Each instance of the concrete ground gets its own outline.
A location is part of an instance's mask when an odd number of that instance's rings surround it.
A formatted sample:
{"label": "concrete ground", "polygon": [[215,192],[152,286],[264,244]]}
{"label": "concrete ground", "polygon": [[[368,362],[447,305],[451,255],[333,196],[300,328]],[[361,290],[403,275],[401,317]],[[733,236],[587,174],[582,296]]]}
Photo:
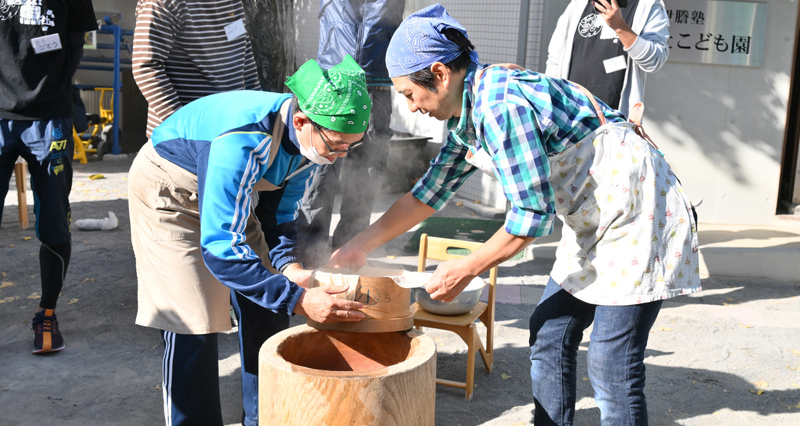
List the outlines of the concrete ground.
{"label": "concrete ground", "polygon": [[[113,211],[121,222],[119,228],[109,231],[82,232],[74,229],[72,262],[57,311],[67,347],[61,354],[32,356],[30,323],[40,292],[37,242],[33,228],[22,230],[18,228],[15,187],[6,199],[0,238],[0,426],[47,424],[70,425],[162,425],[160,362],[163,349],[157,332],[133,325],[136,308],[136,277],[129,235],[126,174],[132,159],[108,159],[77,166],[72,197],[73,219],[100,218]],[[773,279],[753,278],[741,257],[727,257],[729,263],[707,268],[710,276],[703,281],[705,292],[666,301],[651,334],[647,358],[647,393],[651,425],[800,425],[800,283],[796,280],[781,280],[769,270],[797,268],[800,251],[791,236],[797,229],[790,226],[765,229],[718,228],[700,225],[702,244],[708,235],[709,249],[751,249],[760,244],[760,252],[772,252],[768,258],[782,261],[763,269]],[[467,403],[461,390],[438,386],[436,401],[436,426],[520,426],[533,424],[528,355],[528,319],[541,295],[551,263],[546,241],[529,258],[501,266],[498,290],[494,370],[488,375],[477,358],[475,399]],[[226,426],[238,424],[241,412],[237,340],[234,332],[220,336],[221,393]],[[437,345],[439,378],[464,380],[467,347],[451,333],[427,329]],[[579,355],[579,374],[576,425],[599,425],[599,413],[585,369],[588,330]],[[373,264],[416,266],[415,255],[401,250],[411,233],[407,233],[374,253],[370,260]],[[468,201],[459,207],[452,203],[440,215],[465,217],[473,214]],[[397,194],[384,196],[376,211],[382,211],[396,198]],[[90,180],[89,175],[101,173],[105,179]],[[295,315],[294,325],[304,321]]]}

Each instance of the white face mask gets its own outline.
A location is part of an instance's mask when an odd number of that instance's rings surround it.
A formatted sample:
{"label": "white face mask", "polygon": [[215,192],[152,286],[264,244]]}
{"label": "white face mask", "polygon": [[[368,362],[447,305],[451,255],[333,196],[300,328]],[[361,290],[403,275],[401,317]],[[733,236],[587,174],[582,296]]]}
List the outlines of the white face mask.
{"label": "white face mask", "polygon": [[[320,165],[329,165],[334,163],[325,157],[321,156],[313,145],[311,146],[311,150],[306,149],[301,142],[298,141],[299,146],[302,157],[303,156],[313,163]],[[309,142],[311,145],[311,140],[309,138]]]}

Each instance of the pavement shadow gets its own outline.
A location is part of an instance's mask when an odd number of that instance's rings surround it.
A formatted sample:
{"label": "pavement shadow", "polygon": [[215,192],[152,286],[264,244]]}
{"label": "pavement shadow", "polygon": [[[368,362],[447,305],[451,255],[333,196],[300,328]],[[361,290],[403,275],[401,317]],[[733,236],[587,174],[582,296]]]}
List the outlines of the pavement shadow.
{"label": "pavement shadow", "polygon": [[[755,413],[764,417],[774,414],[796,413],[800,394],[800,389],[776,390],[765,391],[759,395],[759,389],[737,375],[708,370],[654,365],[646,360],[648,412],[653,425],[685,425],[686,420],[707,416],[715,416],[723,411]],[[599,421],[599,409],[595,410]]]}
{"label": "pavement shadow", "polygon": [[[28,424],[33,412],[37,422],[67,425],[95,425],[106,424],[133,425],[162,423],[161,361],[164,348],[157,331],[134,325],[136,310],[136,271],[131,245],[127,201],[123,199],[108,200],[89,183],[72,189],[81,193],[81,201],[72,202],[73,219],[100,218],[113,210],[120,221],[117,230],[85,232],[73,229],[73,256],[59,303],[59,321],[68,346],[66,351],[51,357],[35,357],[30,354],[30,320],[37,301],[33,294],[40,291],[38,260],[39,245],[33,226],[24,231],[4,220],[0,235],[0,281],[14,284],[0,290],[0,300],[15,299],[0,305],[0,401],[0,425]],[[735,373],[685,367],[693,363],[685,358],[671,361],[672,351],[647,350],[648,399],[651,425],[673,425],[695,424],[743,424],[734,422],[722,423],[697,418],[724,411],[756,413],[763,416],[798,412],[800,389],[769,390],[757,396],[754,385]],[[463,390],[437,386],[437,425],[462,425],[501,424],[504,413],[533,410],[527,343],[528,319],[536,305],[497,304],[497,322],[515,337],[512,343],[497,346],[494,371],[486,374],[479,356],[475,363],[476,386],[474,400],[466,403]],[[800,286],[788,284],[772,285],[750,280],[712,278],[703,283],[708,294],[670,299],[663,312],[691,304],[737,304],[768,299],[787,299],[800,296]],[[235,423],[241,414],[241,397],[237,334],[220,334],[220,360],[231,360],[232,367],[221,374],[220,387],[226,424]],[[585,371],[586,351],[579,352],[578,408],[574,424],[587,425],[599,424],[599,411],[592,403],[593,392]],[[500,267],[500,277],[546,276],[553,260],[533,260]],[[439,377],[455,380],[464,380],[466,353],[438,354]],[[130,167],[111,160],[74,165],[77,173],[118,173]],[[416,270],[414,254],[401,252],[412,231],[388,244],[394,254],[412,255],[402,267]],[[703,352],[701,342],[681,341],[669,346],[685,353]],[[753,363],[776,363],[763,353]],[[305,318],[293,316],[291,326],[305,323]],[[399,264],[379,261],[385,267],[395,267]],[[6,213],[16,214],[14,207],[5,206]],[[530,423],[531,414],[523,414]],[[91,187],[93,192],[80,192]]]}

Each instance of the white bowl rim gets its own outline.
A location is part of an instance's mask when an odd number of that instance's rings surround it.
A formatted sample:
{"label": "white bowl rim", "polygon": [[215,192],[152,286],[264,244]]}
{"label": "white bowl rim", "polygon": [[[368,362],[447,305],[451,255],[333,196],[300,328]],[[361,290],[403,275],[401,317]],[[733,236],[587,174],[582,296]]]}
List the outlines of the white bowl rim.
{"label": "white bowl rim", "polygon": [[475,291],[483,289],[487,284],[485,280],[479,276],[473,278],[469,284],[465,288],[462,292]]}
{"label": "white bowl rim", "polygon": [[[481,290],[487,285],[487,281],[479,276],[475,276],[470,282],[462,291],[462,293],[465,292]],[[414,272],[414,274],[419,274],[420,276],[425,275],[432,277],[434,273],[430,272]],[[426,286],[418,287],[421,289],[426,290]]]}

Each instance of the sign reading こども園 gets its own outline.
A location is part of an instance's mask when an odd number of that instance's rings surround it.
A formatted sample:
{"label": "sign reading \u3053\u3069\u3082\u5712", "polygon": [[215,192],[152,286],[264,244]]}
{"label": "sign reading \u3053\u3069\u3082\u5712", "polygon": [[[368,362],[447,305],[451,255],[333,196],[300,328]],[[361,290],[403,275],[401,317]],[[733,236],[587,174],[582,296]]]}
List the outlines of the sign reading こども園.
{"label": "sign reading \u3053\u3069\u3082\u5712", "polygon": [[750,66],[757,67],[761,66],[765,39],[767,16],[767,3],[718,1],[670,0],[666,9],[670,24],[669,62],[682,62]]}

